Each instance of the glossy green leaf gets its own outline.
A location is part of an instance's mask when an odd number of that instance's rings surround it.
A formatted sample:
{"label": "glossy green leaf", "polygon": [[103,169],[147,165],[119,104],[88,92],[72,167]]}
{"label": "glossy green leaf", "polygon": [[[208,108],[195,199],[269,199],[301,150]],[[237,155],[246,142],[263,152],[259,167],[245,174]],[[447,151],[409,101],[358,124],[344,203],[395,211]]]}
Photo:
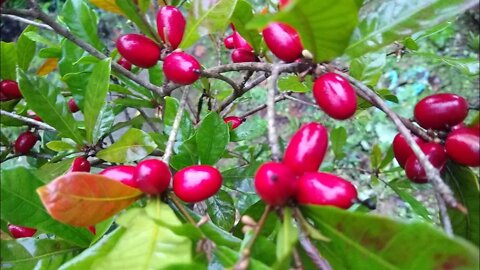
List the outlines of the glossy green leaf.
{"label": "glossy green leaf", "polygon": [[114,102],[116,104],[121,105],[125,107],[140,108],[151,108],[153,109],[155,107],[153,103],[148,100],[143,99],[131,98],[118,98],[120,99],[115,99]]}
{"label": "glossy green leaf", "polygon": [[109,87],[110,77],[110,67],[111,59],[109,58],[99,62],[95,67],[89,79],[88,84],[85,91],[85,99],[83,109],[85,120],[85,127],[87,136],[87,140],[91,143],[95,143],[93,135],[97,121],[102,119],[99,119],[99,115],[105,103],[105,101]]}
{"label": "glossy green leaf", "polygon": [[433,61],[433,62],[449,66],[455,68],[461,72],[467,75],[474,76],[478,76],[480,71],[479,69],[478,60],[475,58],[460,58],[441,56],[436,54],[430,53],[414,52],[410,54],[413,57],[422,57]]}
{"label": "glossy green leaf", "polygon": [[[85,51],[72,42],[66,39],[62,41],[61,46],[62,55],[60,59],[58,64],[58,68],[60,72],[60,75],[65,76],[70,73],[90,72],[92,70],[85,68],[89,65],[72,65],[76,62],[85,54]],[[74,85],[75,87],[84,90],[88,82],[85,80],[80,81],[76,80],[72,80],[71,83],[76,83]],[[70,88],[74,88],[69,83],[66,81]]]}
{"label": "glossy green leaf", "polygon": [[74,158],[68,158],[55,163],[47,163],[42,166],[36,171],[35,170],[35,174],[43,183],[47,183],[53,180],[59,176],[66,173],[71,167]]}
{"label": "glossy green leaf", "polygon": [[76,120],[73,117],[67,105],[67,102],[61,93],[59,89],[49,83],[47,79],[40,77],[29,75],[20,70],[18,72],[20,90],[30,109],[31,109],[46,123],[54,127],[59,132],[65,136],[70,138],[80,145],[83,145],[83,137],[79,131]]}
{"label": "glossy green leaf", "polygon": [[248,140],[252,140],[264,135],[267,130],[267,121],[259,116],[255,116],[250,118],[249,118],[243,123],[238,127],[234,130],[230,131],[231,137],[231,141],[235,142]]}
{"label": "glossy green leaf", "polygon": [[278,81],[278,86],[281,91],[290,91],[294,92],[305,93],[311,91],[311,88],[309,88],[302,82],[301,82],[299,77],[295,75],[285,75],[287,76],[282,76]]}
{"label": "glossy green leaf", "polygon": [[220,0],[213,2],[204,2],[204,3],[196,1],[191,5],[187,19],[187,23],[184,36],[180,47],[185,49],[191,46],[201,37],[210,33],[222,30],[223,31],[227,26],[232,15],[238,0]]}
{"label": "glossy green leaf", "polygon": [[139,28],[141,32],[149,37],[149,38],[154,39],[155,34],[154,33],[152,28],[146,22],[142,17],[143,15],[138,12],[138,9],[134,2],[135,1],[115,0],[115,2],[122,11],[126,17],[130,20]]}
{"label": "glossy green leaf", "polygon": [[376,51],[396,41],[400,41],[416,32],[439,24],[464,11],[478,3],[474,0],[422,0],[402,1],[388,0],[382,2],[374,12],[370,12],[359,24],[346,51],[352,57],[358,57],[372,51]]}
{"label": "glossy green leaf", "polygon": [[97,157],[106,161],[118,163],[123,163],[135,161],[142,159],[154,151],[156,145],[152,138],[145,132],[139,129],[131,128],[118,140],[107,148],[102,150],[97,153]]}
{"label": "glossy green leaf", "polygon": [[351,76],[361,81],[365,84],[371,86],[375,86],[383,73],[383,70],[386,64],[386,53],[381,51],[377,53],[370,53],[354,59],[351,62],[349,72]]}
{"label": "glossy green leaf", "polygon": [[58,152],[72,150],[76,149],[75,145],[73,145],[67,142],[63,141],[58,141],[58,140],[56,141],[51,141],[47,143],[46,144],[47,147],[52,150],[56,152]]}
{"label": "glossy green leaf", "polygon": [[[164,132],[168,134],[171,131],[177,111],[178,111],[179,103],[175,98],[169,97],[165,97],[165,108],[163,117],[165,129]],[[184,112],[180,124],[180,131],[177,137],[177,141],[183,141],[189,138],[194,133],[193,125],[189,117],[187,112]]]}
{"label": "glossy green leaf", "polygon": [[283,221],[277,236],[276,248],[276,252],[277,262],[275,266],[277,270],[280,266],[283,269],[288,269],[289,262],[294,248],[298,240],[298,229],[294,227],[293,222],[292,214],[290,208],[285,208],[283,214]]}
{"label": "glossy green leaf", "polygon": [[452,162],[448,163],[444,172],[444,179],[449,185],[451,187],[460,203],[464,205],[468,210],[468,214],[465,215],[453,209],[449,209],[448,215],[449,214],[455,234],[463,237],[478,246],[479,246],[480,231],[480,196],[478,178],[470,168],[461,166]]}
{"label": "glossy green leaf", "polygon": [[[237,252],[227,247],[221,246],[215,249],[214,253],[224,268],[225,269],[233,269],[233,268],[240,258],[240,254]],[[267,270],[271,269],[271,268],[257,260],[254,259],[250,259],[249,262],[250,269],[261,270]]]}
{"label": "glossy green leaf", "polygon": [[176,169],[177,171],[186,167],[189,166],[198,164],[198,156],[196,140],[196,136],[192,136],[192,137],[182,143],[178,148],[178,152],[174,155],[172,157],[169,165]]}
{"label": "glossy green leaf", "polygon": [[160,86],[162,86],[164,79],[163,80],[164,75],[163,74],[163,70],[162,65],[158,64],[148,69],[149,77],[150,82],[155,85]]}
{"label": "glossy green leaf", "polygon": [[27,71],[36,51],[36,42],[31,40],[31,39],[26,36],[25,33],[33,31],[36,31],[36,28],[32,26],[28,26],[22,33],[18,39],[17,42],[16,46],[17,58],[18,67],[26,71]]}
{"label": "glossy green leaf", "polygon": [[262,42],[262,38],[258,31],[250,29],[245,28],[245,26],[253,17],[254,13],[254,9],[252,6],[252,4],[245,0],[238,0],[233,13],[231,20],[234,25],[236,30],[242,37],[246,39],[249,44],[254,48],[255,52],[260,52],[261,42]]}
{"label": "glossy green leaf", "polygon": [[54,234],[67,241],[82,247],[88,246],[92,238],[92,234],[87,229],[74,227],[63,224],[53,219],[47,212],[43,206],[35,190],[44,184],[33,173],[22,167],[7,169],[1,169],[1,194],[2,202],[0,205],[0,214],[2,219],[18,225],[37,228],[40,231]]}
{"label": "glossy green leaf", "polygon": [[0,59],[1,57],[0,66],[0,76],[2,80],[8,79],[9,80],[16,80],[16,73],[17,57],[15,43],[11,43],[3,42],[4,41],[0,42]]}
{"label": "glossy green leaf", "polygon": [[335,157],[336,160],[342,159],[346,155],[343,149],[344,144],[345,145],[347,138],[347,132],[345,128],[343,127],[338,127],[332,130],[331,129],[330,135],[331,149],[333,150]]}
{"label": "glossy green leaf", "polygon": [[213,223],[225,230],[228,231],[233,227],[235,220],[235,209],[233,200],[228,192],[221,190],[214,196],[209,198],[206,202],[208,209],[208,213]]}
{"label": "glossy green leaf", "polygon": [[408,37],[404,39],[403,42],[402,42],[405,47],[406,48],[413,51],[418,50],[420,47],[417,42],[410,37]]}
{"label": "glossy green leaf", "polygon": [[375,144],[372,148],[370,155],[370,158],[371,168],[375,170],[376,168],[377,170],[382,160],[382,153],[381,149],[378,144]]}
{"label": "glossy green leaf", "polygon": [[43,44],[53,48],[58,48],[58,44],[55,43],[55,40],[52,40],[42,35],[35,31],[28,31],[30,32],[26,32],[23,34],[31,40],[35,42]]}
{"label": "glossy green leaf", "polygon": [[414,212],[425,220],[431,222],[432,220],[428,211],[423,204],[416,199],[411,193],[413,192],[413,189],[407,189],[400,184],[402,182],[398,181],[392,181],[388,183],[388,185],[404,202],[408,203]]}
{"label": "glossy green leaf", "polygon": [[93,141],[98,141],[110,131],[113,125],[115,118],[115,116],[113,111],[113,107],[111,105],[107,103],[102,107],[98,115],[98,117],[93,130]]}
{"label": "glossy green leaf", "polygon": [[379,167],[379,169],[383,169],[384,168],[388,165],[393,161],[394,157],[393,147],[391,146],[390,146],[387,151],[385,156],[382,161]]}
{"label": "glossy green leaf", "polygon": [[460,238],[451,238],[438,229],[427,223],[403,223],[383,217],[362,213],[346,211],[338,208],[309,206],[302,209],[306,217],[312,220],[316,228],[332,240],[328,242],[320,242],[316,244],[320,252],[329,262],[334,269],[352,269],[353,264],[357,270],[386,269],[441,269],[448,266],[452,269],[475,269],[479,267],[479,252],[476,247]]}
{"label": "glossy green leaf", "polygon": [[82,250],[78,247],[62,240],[46,239],[22,238],[22,239],[1,241],[1,249],[2,259],[0,264],[2,269],[31,269],[56,270],[64,263],[72,258]]}
{"label": "glossy green leaf", "polygon": [[66,24],[73,34],[78,37],[85,41],[97,49],[101,51],[104,47],[99,38],[97,32],[98,18],[94,10],[89,7],[84,1],[80,0],[67,0],[64,5],[61,13],[61,17],[62,21]]}
{"label": "glossy green leaf", "polygon": [[224,152],[229,142],[229,132],[228,127],[220,116],[216,112],[212,112],[207,115],[202,121],[198,129],[196,137],[197,148],[200,161],[203,164],[208,164],[213,165],[220,159]]}

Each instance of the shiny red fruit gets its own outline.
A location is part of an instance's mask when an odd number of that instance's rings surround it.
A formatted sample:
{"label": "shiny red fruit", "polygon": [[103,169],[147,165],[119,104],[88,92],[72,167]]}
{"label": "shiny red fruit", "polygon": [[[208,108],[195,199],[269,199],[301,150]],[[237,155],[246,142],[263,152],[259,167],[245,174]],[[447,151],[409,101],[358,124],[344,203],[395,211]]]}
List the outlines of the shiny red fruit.
{"label": "shiny red fruit", "polygon": [[18,86],[17,82],[10,80],[4,80],[0,82],[0,91],[6,99],[19,99],[23,97]]}
{"label": "shiny red fruit", "polygon": [[44,122],[43,121],[38,115],[34,115],[36,116],[33,116],[33,119],[40,122]]}
{"label": "shiny red fruit", "polygon": [[446,140],[445,146],[447,154],[452,160],[459,164],[474,167],[480,167],[480,130],[476,128],[461,128],[451,132],[448,136]]}
{"label": "shiny red fruit", "polygon": [[79,108],[74,99],[73,98],[68,101],[68,106],[71,112],[74,113],[80,110],[79,109]]}
{"label": "shiny red fruit", "polygon": [[125,165],[120,165],[116,166],[112,166],[105,169],[98,173],[107,177],[118,181],[124,184],[134,188],[138,188],[137,182],[135,181],[134,176],[135,170],[135,166]]}
{"label": "shiny red fruit", "polygon": [[182,200],[189,203],[194,203],[202,201],[216,194],[222,185],[222,177],[219,171],[214,167],[207,165],[196,165],[187,167],[179,171],[174,175],[173,182],[173,192]]}
{"label": "shiny red fruit", "polygon": [[345,209],[350,208],[357,198],[357,191],[354,185],[348,181],[338,176],[332,174],[319,172],[307,173],[300,177],[298,191],[296,195],[296,199],[299,204],[304,204],[323,205],[334,206]]}
{"label": "shiny red fruit", "polygon": [[229,36],[228,36],[223,40],[224,44],[227,49],[234,49],[234,45],[233,34]]}
{"label": "shiny red fruit", "polygon": [[251,51],[242,49],[234,49],[231,55],[231,59],[233,63],[253,62],[256,62],[256,58],[255,54]]}
{"label": "shiny red fruit", "polygon": [[28,153],[31,150],[38,140],[38,137],[33,133],[29,131],[28,131],[21,133],[16,140],[14,145],[15,153],[24,154]]}
{"label": "shiny red fruit", "polygon": [[264,29],[262,33],[266,44],[275,56],[282,60],[286,62],[292,62],[296,60],[302,56],[303,47],[297,32],[295,29],[288,25],[283,23],[270,23],[267,28]]}
{"label": "shiny red fruit", "polygon": [[246,120],[236,116],[228,116],[230,117],[226,117],[223,119],[225,123],[229,124],[230,123],[232,131],[234,129],[235,129],[243,123]]}
{"label": "shiny red fruit", "polygon": [[268,204],[274,206],[282,206],[286,204],[291,197],[295,195],[298,185],[298,181],[296,175],[289,167],[282,163],[272,162],[267,162],[260,166],[255,175],[254,182],[255,189],[260,198]]}
{"label": "shiny red fruit", "polygon": [[176,49],[181,42],[184,34],[186,21],[183,15],[180,10],[173,6],[163,6],[158,12],[156,17],[157,25],[157,29],[160,36],[163,41],[171,46],[172,49]]}
{"label": "shiny red fruit", "polygon": [[200,77],[199,72],[201,67],[197,60],[192,56],[186,53],[182,52],[174,52],[167,56],[164,61],[163,66],[163,70],[166,78],[171,81],[178,84],[184,85],[188,85],[193,83]]}
{"label": "shiny red fruit", "polygon": [[304,125],[294,134],[286,148],[284,155],[283,162],[293,170],[298,176],[306,172],[317,172],[324,158],[328,144],[328,131],[324,126],[318,123],[313,122]]}
{"label": "shiny red fruit", "polygon": [[450,130],[450,132],[452,132],[456,130],[465,128],[467,127],[463,122],[461,123],[460,123],[451,127]]}
{"label": "shiny red fruit", "polygon": [[71,172],[90,172],[91,166],[89,161],[83,157],[78,157],[74,159],[74,160],[71,167]]}
{"label": "shiny red fruit", "polygon": [[233,35],[232,33],[233,38],[234,48],[237,49],[241,49],[249,51],[253,51],[253,47],[237,32],[234,29]]}
{"label": "shiny red fruit", "polygon": [[280,0],[279,3],[279,7],[280,11],[282,9],[289,4],[291,0]]}
{"label": "shiny red fruit", "polygon": [[127,34],[120,37],[116,42],[116,46],[121,56],[131,63],[139,67],[146,68],[154,67],[160,58],[161,54],[161,50],[158,44],[146,37],[138,34]]}
{"label": "shiny red fruit", "polygon": [[[405,164],[410,156],[414,154],[413,151],[407,142],[402,134],[398,133],[395,137],[392,144],[393,144],[393,150],[395,158],[399,164],[402,168],[405,168]],[[413,136],[416,143],[420,146],[424,143],[424,141],[418,137],[414,135],[411,136]]]}
{"label": "shiny red fruit", "polygon": [[[424,144],[420,145],[421,150],[427,157],[427,158],[434,167],[440,170],[442,170],[447,160],[447,156],[445,150],[443,146],[439,144],[429,142]],[[412,182],[421,183],[427,183],[428,181],[425,171],[421,165],[418,159],[415,155],[411,155],[408,159],[405,165],[405,171],[407,176]]]}
{"label": "shiny red fruit", "polygon": [[116,62],[124,68],[130,71],[132,68],[132,64],[124,58],[122,57]]}
{"label": "shiny red fruit", "polygon": [[335,119],[342,120],[349,118],[354,115],[357,107],[357,99],[355,91],[348,81],[340,75],[330,72],[320,76],[315,82],[313,88],[313,93],[317,103],[327,115]]}
{"label": "shiny red fruit", "polygon": [[96,235],[96,230],[95,226],[89,226],[88,229],[92,234]]}
{"label": "shiny red fruit", "polygon": [[142,192],[153,195],[158,195],[164,192],[169,186],[171,178],[171,173],[167,164],[160,160],[156,159],[147,159],[149,160],[144,160],[137,164],[134,174],[134,179],[138,187]]}
{"label": "shiny red fruit", "polygon": [[17,239],[19,238],[23,238],[32,237],[37,231],[36,229],[32,228],[24,227],[11,224],[9,224],[8,227],[8,229],[12,236]]}
{"label": "shiny red fruit", "polygon": [[454,94],[446,93],[436,94],[428,96],[418,102],[415,107],[414,114],[415,121],[421,126],[426,129],[445,130],[462,122],[466,117],[468,113],[468,102],[462,97]]}

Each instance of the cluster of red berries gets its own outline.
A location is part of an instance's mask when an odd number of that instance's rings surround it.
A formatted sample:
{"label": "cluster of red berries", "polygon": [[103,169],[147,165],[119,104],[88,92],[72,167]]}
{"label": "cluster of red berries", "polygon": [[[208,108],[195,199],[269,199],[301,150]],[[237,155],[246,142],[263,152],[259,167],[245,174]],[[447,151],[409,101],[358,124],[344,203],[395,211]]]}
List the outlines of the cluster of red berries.
{"label": "cluster of red berries", "polygon": [[[444,167],[448,158],[457,163],[462,165],[476,167],[480,166],[480,126],[471,127],[467,127],[462,123],[468,114],[468,102],[462,97],[454,94],[446,93],[441,94],[435,94],[424,98],[417,103],[414,110],[414,119],[419,126],[425,129],[440,133],[448,133],[443,143],[427,142],[418,137],[414,136],[415,140],[432,165],[441,171]],[[412,181],[418,183],[427,183],[428,180],[424,169],[403,136],[399,132],[393,140],[393,147],[394,155],[400,166],[405,169],[407,177]]]}
{"label": "cluster of red berries", "polygon": [[[162,58],[162,47],[154,41],[142,35],[136,34],[127,34],[120,37],[116,43],[116,47],[122,58],[117,62],[129,71],[132,64],[142,68],[151,68]],[[183,85],[188,85],[193,83],[199,78],[199,74],[201,67],[198,61],[192,56],[183,52],[175,51],[168,54],[163,61],[163,71],[166,78],[175,83]],[[184,17],[180,10],[173,6],[163,6],[158,12],[156,17],[158,33],[169,52],[178,48],[183,38],[186,22]]]}
{"label": "cluster of red berries", "polygon": [[334,206],[346,209],[350,207],[357,199],[357,191],[354,185],[348,181],[338,176],[329,173],[317,172],[326,154],[328,143],[328,133],[326,128],[318,123],[313,122],[304,125],[294,134],[286,148],[282,162],[268,162],[260,166],[255,176],[254,181],[255,188],[259,196],[267,203],[273,206],[282,206],[292,199],[301,204],[325,205]]}
{"label": "cluster of red berries", "polygon": [[224,39],[224,44],[227,49],[232,49],[231,60],[235,63],[250,62],[254,62],[259,61],[253,50],[253,48],[236,30],[232,23],[231,26],[233,33]]}

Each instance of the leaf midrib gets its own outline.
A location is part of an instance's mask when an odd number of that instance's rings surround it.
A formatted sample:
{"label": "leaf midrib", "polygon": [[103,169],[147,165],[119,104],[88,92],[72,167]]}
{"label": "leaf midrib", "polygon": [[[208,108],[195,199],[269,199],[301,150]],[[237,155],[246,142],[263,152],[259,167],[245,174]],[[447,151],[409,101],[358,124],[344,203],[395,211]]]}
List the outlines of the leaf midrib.
{"label": "leaf midrib", "polygon": [[57,251],[47,253],[37,256],[32,256],[28,258],[15,260],[5,261],[2,263],[19,263],[26,262],[34,260],[39,260],[43,258],[53,256],[64,253],[68,253],[73,252],[78,250],[79,251],[83,249],[78,247],[77,247],[73,247],[75,248],[71,248]]}

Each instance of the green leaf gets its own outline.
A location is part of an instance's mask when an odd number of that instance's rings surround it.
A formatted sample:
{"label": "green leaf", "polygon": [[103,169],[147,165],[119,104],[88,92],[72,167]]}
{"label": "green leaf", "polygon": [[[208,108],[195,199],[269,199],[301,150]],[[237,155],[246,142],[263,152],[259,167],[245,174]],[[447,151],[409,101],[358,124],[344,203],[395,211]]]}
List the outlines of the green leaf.
{"label": "green leaf", "polygon": [[0,42],[0,76],[2,80],[8,79],[9,80],[16,80],[16,75],[17,55],[16,50],[15,43],[11,43],[3,42],[4,41]]}
{"label": "green leaf", "polygon": [[248,119],[238,127],[234,130],[230,131],[231,137],[231,141],[234,142],[249,140],[252,140],[264,135],[267,130],[267,121],[258,116],[255,116]]}
{"label": "green leaf", "polygon": [[460,238],[451,238],[428,223],[404,223],[378,216],[346,211],[338,208],[309,206],[302,208],[307,218],[313,220],[315,227],[333,241],[327,242],[317,242],[320,253],[329,261],[333,269],[352,269],[353,264],[358,270],[383,269],[440,269],[450,266],[457,269],[475,269],[479,267],[479,252],[477,248]]}
{"label": "green leaf", "polygon": [[[178,111],[179,103],[175,98],[169,97],[165,97],[165,109],[163,117],[164,121],[165,130],[163,131],[168,134],[169,134],[173,126],[174,120]],[[187,113],[184,112],[180,124],[180,133],[181,137],[177,136],[177,141],[184,141],[192,135],[194,131],[192,123]]]}
{"label": "green leaf", "polygon": [[287,76],[282,76],[278,81],[278,86],[281,91],[291,91],[295,92],[304,93],[311,91],[311,88],[307,87],[304,83],[300,81],[300,78],[296,75],[285,75]]}
{"label": "green leaf", "polygon": [[396,41],[400,41],[418,31],[432,27],[445,21],[479,3],[475,0],[419,0],[405,1],[387,0],[382,2],[380,6],[374,12],[370,12],[359,24],[346,51],[352,57],[359,57],[369,52],[376,51]]}
{"label": "green leaf", "polygon": [[289,269],[285,267],[289,265],[290,258],[294,248],[298,240],[298,229],[294,227],[293,222],[292,214],[290,208],[285,208],[284,211],[283,222],[277,236],[276,249],[276,255],[277,259],[276,268],[277,269],[283,265],[283,269]]}
{"label": "green leaf", "polygon": [[261,46],[262,38],[258,31],[254,30],[248,29],[244,26],[253,18],[254,13],[254,9],[248,1],[244,0],[238,0],[231,18],[232,22],[235,26],[236,31],[241,34],[241,36],[247,40],[250,45],[254,48],[255,52],[260,52]]}
{"label": "green leaf", "polygon": [[382,160],[382,154],[381,149],[378,144],[375,144],[372,148],[372,150],[370,156],[371,168],[375,170],[378,169],[379,166]]}
{"label": "green leaf", "polygon": [[436,54],[430,53],[414,52],[410,54],[413,57],[421,57],[432,60],[432,61],[437,63],[444,64],[457,69],[463,73],[467,75],[474,76],[479,75],[479,71],[478,60],[475,58],[456,58],[452,57],[440,56]]}
{"label": "green leaf", "polygon": [[386,64],[386,52],[378,52],[376,53],[372,53],[366,54],[360,57],[353,59],[350,65],[350,69],[349,71],[351,76],[361,81],[365,84],[371,86],[375,86],[383,73],[383,70]]}
{"label": "green leaf", "polygon": [[468,214],[466,215],[456,210],[449,209],[448,213],[450,217],[455,234],[463,237],[478,246],[479,246],[480,231],[480,200],[478,179],[474,172],[470,168],[461,166],[452,162],[448,163],[444,172],[444,178],[454,192],[456,197],[468,210]]}
{"label": "green leaf", "polygon": [[75,158],[68,158],[70,159],[65,159],[55,163],[47,163],[42,166],[36,171],[35,170],[35,175],[42,181],[45,183],[48,183],[56,178],[61,175],[65,174],[70,168],[74,159]]}
{"label": "green leaf", "polygon": [[213,223],[225,230],[228,231],[233,227],[235,220],[235,209],[233,200],[227,191],[220,190],[215,196],[211,197],[206,201],[208,209],[208,213]]}
{"label": "green leaf", "polygon": [[397,181],[392,181],[388,183],[388,185],[404,202],[408,203],[414,212],[425,220],[431,222],[432,220],[428,211],[423,205],[423,204],[414,198],[405,188],[400,185],[401,182]]}
{"label": "green leaf", "polygon": [[31,40],[35,42],[43,44],[53,48],[57,48],[58,46],[59,45],[44,36],[40,35],[38,32],[34,31],[29,31],[31,32],[26,32],[23,34]]}
{"label": "green leaf", "polygon": [[25,33],[33,31],[36,31],[36,28],[32,26],[28,26],[22,33],[18,39],[16,46],[17,58],[18,67],[26,71],[27,71],[36,51],[36,42],[31,40],[31,39],[26,36]]}
{"label": "green leaf", "polygon": [[163,79],[163,69],[161,65],[159,64],[156,65],[148,69],[149,77],[150,82],[155,85],[160,86],[162,86],[164,80]]}
{"label": "green leaf", "polygon": [[330,135],[331,149],[333,150],[335,157],[335,159],[339,160],[343,158],[346,154],[344,152],[343,147],[345,144],[347,140],[347,132],[345,128],[343,127],[338,127],[332,130],[331,129]]}
{"label": "green leaf", "polygon": [[120,105],[127,107],[138,108],[154,108],[155,106],[149,100],[133,98],[119,98],[114,100],[114,103]]}
{"label": "green leaf", "polygon": [[97,153],[97,157],[106,161],[110,162],[119,163],[123,163],[135,161],[142,159],[147,156],[155,150],[156,145],[152,138],[145,132],[139,129],[131,128],[117,141],[106,149],[101,150]]}
{"label": "green leaf", "polygon": [[85,126],[87,136],[87,140],[91,143],[95,143],[94,139],[99,139],[92,137],[96,126],[97,121],[103,119],[99,119],[100,112],[105,103],[105,101],[109,87],[110,75],[110,68],[111,58],[106,58],[108,59],[103,60],[96,64],[91,76],[90,77],[85,92],[84,110]]}
{"label": "green leaf", "polygon": [[[227,247],[221,246],[220,246],[215,249],[214,253],[216,257],[225,269],[233,269],[233,267],[237,262],[240,258],[240,254],[237,252]],[[259,261],[254,259],[250,259],[249,262],[250,269],[261,270],[270,270],[271,268]]]}
{"label": "green leaf", "polygon": [[187,19],[187,23],[183,40],[179,47],[185,49],[191,46],[202,36],[218,31],[223,31],[228,24],[237,3],[237,0],[219,0],[214,2],[206,2],[202,4],[199,2],[191,5]]}
{"label": "green leaf", "polygon": [[58,152],[72,150],[76,149],[75,145],[73,145],[67,142],[63,141],[58,141],[58,140],[56,141],[51,141],[47,143],[46,144],[47,147],[52,150],[56,152]]}
{"label": "green leaf", "polygon": [[1,252],[2,256],[1,265],[1,269],[31,269],[54,270],[58,269],[61,265],[72,258],[81,251],[81,248],[61,240],[47,239],[23,238],[22,239],[1,241]]}
{"label": "green leaf", "polygon": [[403,42],[402,42],[405,47],[406,48],[410,50],[416,51],[417,50],[420,48],[416,41],[411,38],[412,37],[408,37],[404,39]]}
{"label": "green leaf", "polygon": [[50,48],[44,48],[39,50],[39,52],[38,56],[41,58],[60,58],[62,57],[62,53],[61,48],[57,47],[52,47]]}
{"label": "green leaf", "polygon": [[393,147],[391,145],[388,150],[379,167],[379,169],[383,169],[384,168],[391,163],[394,157]]}
{"label": "green leaf", "polygon": [[98,116],[93,132],[93,141],[98,141],[110,131],[113,125],[115,118],[114,112],[113,111],[113,107],[109,104],[108,103],[103,106],[98,115]]}
{"label": "green leaf", "polygon": [[67,0],[63,6],[63,9],[61,13],[61,18],[72,32],[75,35],[88,43],[97,49],[102,51],[104,47],[99,38],[97,32],[98,18],[93,9],[90,8],[84,1],[80,0]]}
{"label": "green leaf", "polygon": [[178,152],[172,156],[170,163],[170,167],[171,166],[178,171],[179,170],[189,166],[198,164],[198,156],[196,140],[196,136],[192,136],[192,137],[182,143],[178,148]]}
{"label": "green leaf", "polygon": [[83,137],[80,133],[77,124],[77,122],[73,117],[67,105],[67,102],[61,93],[59,89],[50,84],[46,78],[26,74],[23,70],[18,70],[19,84],[20,90],[30,109],[32,109],[46,123],[54,127],[59,132],[75,141],[78,145],[83,145]]}
{"label": "green leaf", "polygon": [[115,0],[115,2],[129,20],[131,20],[139,29],[142,33],[146,35],[150,38],[154,40],[155,40],[153,30],[152,31],[150,24],[149,26],[143,18],[142,19],[143,14],[139,14],[137,7],[134,2],[135,1]]}
{"label": "green leaf", "polygon": [[65,240],[82,247],[88,246],[92,237],[91,232],[84,228],[77,228],[63,224],[51,218],[42,204],[35,190],[44,184],[35,175],[25,168],[20,167],[9,169],[1,169],[1,200],[0,211],[1,219],[17,225],[36,228],[43,232],[52,233]]}
{"label": "green leaf", "polygon": [[228,127],[220,116],[215,112],[211,112],[203,119],[197,132],[196,139],[197,147],[199,158],[201,163],[204,164],[214,165],[222,156],[229,142],[229,131]]}

